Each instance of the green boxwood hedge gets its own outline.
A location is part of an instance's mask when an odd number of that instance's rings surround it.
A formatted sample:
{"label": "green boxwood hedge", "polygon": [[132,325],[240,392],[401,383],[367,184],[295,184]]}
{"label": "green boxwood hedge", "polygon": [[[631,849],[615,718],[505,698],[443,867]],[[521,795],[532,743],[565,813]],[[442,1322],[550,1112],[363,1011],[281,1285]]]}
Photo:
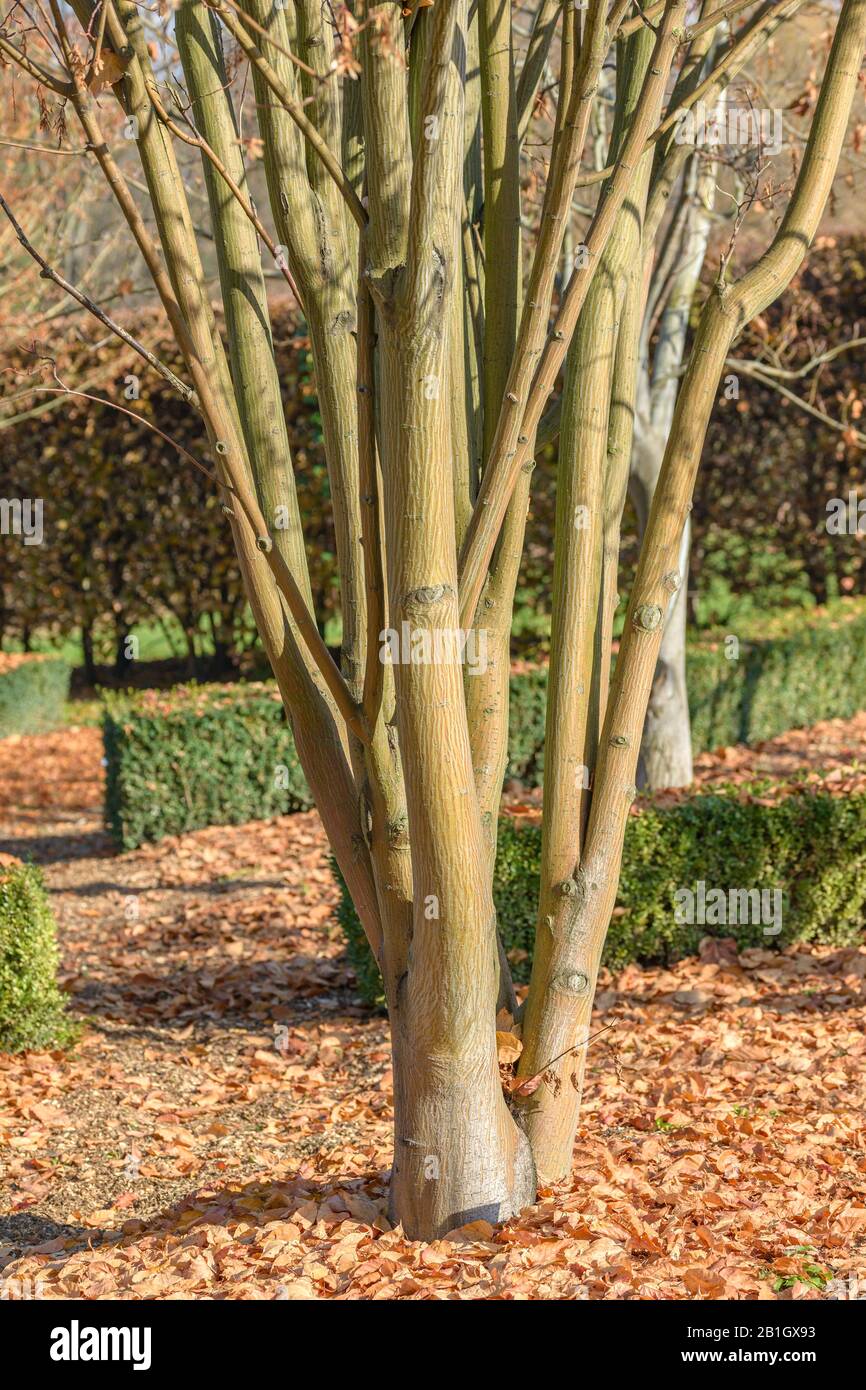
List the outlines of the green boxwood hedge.
{"label": "green boxwood hedge", "polygon": [[251,683],[222,686],[185,686],[107,699],[103,725],[106,771],[105,820],[121,848],[129,848],[170,835],[211,825],[240,823],[309,808],[311,802],[276,687]]}
{"label": "green boxwood hedge", "polygon": [[7,857],[0,865],[0,1052],[15,1052],[65,1045],[75,1037],[77,1026],[67,1017],[65,998],[57,984],[58,953],[55,936],[55,924],[39,868],[35,865],[10,862]]}
{"label": "green boxwood hedge", "polygon": [[[849,946],[861,939],[866,916],[866,794],[832,795],[822,791],[795,791],[770,802],[758,784],[748,791],[732,787],[689,798],[663,809],[645,802],[629,820],[617,903],[605,948],[604,963],[616,971],[630,962],[669,962],[695,951],[703,935],[734,936],[739,946],[773,946],[802,940]],[[500,821],[494,890],[499,925],[517,983],[529,981],[539,878],[541,834],[538,824],[522,825],[505,816]],[[702,880],[709,894],[712,888],[781,891],[781,932],[765,936],[762,923],[725,924],[677,923],[675,893],[683,888],[695,891]],[[369,1003],[382,1003],[382,982],[344,884],[338,875],[341,891],[338,915],[362,997]]]}
{"label": "green boxwood hedge", "polygon": [[[108,775],[106,818],[119,844],[127,849],[169,834],[216,824],[233,824],[309,807],[311,802],[279,699],[272,685],[243,683],[224,686],[188,686],[111,701],[104,724]],[[766,640],[740,635],[737,659],[728,658],[732,647],[721,633],[717,642],[692,645],[689,652],[688,681],[696,752],[740,742],[755,743],[822,718],[847,717],[866,706],[866,603],[848,600],[829,611],[788,611],[765,618]],[[511,676],[511,738],[508,776],[532,787],[542,782],[547,670],[539,667]]]}
{"label": "green boxwood hedge", "polygon": [[[792,729],[833,717],[847,718],[866,706],[866,602],[846,599],[826,609],[789,609],[765,616],[760,637],[752,631],[730,634],[737,646],[721,632],[716,639],[690,643],[688,651],[687,673],[693,749],[697,753],[738,743],[753,745]],[[511,678],[511,734],[509,775],[532,787],[542,784],[547,669],[539,668]]]}
{"label": "green boxwood hedge", "polygon": [[861,600],[846,600],[813,612],[795,609],[768,616],[759,637],[744,635],[737,660],[726,657],[724,640],[694,646],[689,652],[688,685],[694,744],[697,752],[740,742],[753,745],[796,727],[804,727],[826,718],[848,718],[866,706],[866,604]]}
{"label": "green boxwood hedge", "polygon": [[70,666],[65,660],[55,656],[39,654],[4,654],[0,655],[0,738],[12,735],[44,732],[62,725],[64,706],[69,694]]}

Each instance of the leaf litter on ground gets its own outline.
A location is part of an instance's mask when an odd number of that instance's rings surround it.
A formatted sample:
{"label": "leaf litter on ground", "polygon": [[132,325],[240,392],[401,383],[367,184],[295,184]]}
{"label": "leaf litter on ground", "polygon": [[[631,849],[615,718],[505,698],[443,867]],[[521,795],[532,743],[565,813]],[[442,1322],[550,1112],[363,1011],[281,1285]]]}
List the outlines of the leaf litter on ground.
{"label": "leaf litter on ground", "polygon": [[[833,1279],[866,1281],[865,1042],[862,1029],[866,948],[737,949],[732,940],[705,938],[699,955],[667,968],[632,966],[600,980],[588,1059],[585,1100],[571,1178],[503,1227],[478,1220],[431,1243],[408,1241],[386,1214],[392,1087],[386,1019],[357,1004],[333,911],[337,897],[316,813],[193,832],[120,855],[102,831],[100,733],[89,728],[0,742],[4,850],[33,856],[44,868],[58,918],[65,986],[87,1030],[72,1051],[0,1056],[0,1274],[5,1296],[90,1299],[756,1299],[825,1297]],[[809,749],[818,746],[821,767],[855,777],[866,756],[866,714],[792,734],[756,750],[729,750],[698,760],[698,784],[753,772],[808,778]],[[499,1049],[506,1068],[515,1062],[521,1039],[502,1025]]]}

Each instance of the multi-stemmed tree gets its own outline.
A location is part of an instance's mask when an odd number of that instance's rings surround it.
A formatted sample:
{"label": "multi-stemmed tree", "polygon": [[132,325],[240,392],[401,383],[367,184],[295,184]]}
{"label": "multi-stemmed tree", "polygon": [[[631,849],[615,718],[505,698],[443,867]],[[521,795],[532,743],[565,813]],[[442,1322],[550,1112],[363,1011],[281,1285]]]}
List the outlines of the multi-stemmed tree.
{"label": "multi-stemmed tree", "polygon": [[[738,332],[789,283],[819,225],[846,132],[866,35],[866,0],[843,0],[806,149],[771,245],[738,280],[726,259],[707,299],[675,401],[613,675],[609,671],[621,521],[631,457],[644,300],[669,202],[689,153],[677,137],[681,112],[701,100],[709,108],[798,0],[735,1],[693,17],[684,1],[540,1],[519,63],[511,0],[380,0],[340,7],[314,0],[180,0],[164,32],[176,41],[182,71],[169,68],[143,8],[123,0],[48,0],[52,23],[7,21],[0,34],[1,53],[39,85],[42,104],[71,108],[148,268],[187,367],[177,386],[200,409],[211,445],[208,466],[222,492],[249,597],[322,819],[384,978],[393,1038],[395,1121],[392,1209],[412,1237],[431,1237],[478,1216],[504,1220],[570,1168],[595,980],[614,900],[644,721],[667,610],[682,585],[680,553],[696,470],[725,359]],[[509,633],[537,441],[551,431],[551,397],[560,381],[560,437],[541,879],[536,947],[528,999],[517,1011],[491,896],[497,814],[507,753]],[[334,664],[313,620],[302,532],[270,332],[262,263],[292,281],[309,326],[335,518],[343,616],[342,664]],[[218,330],[177,152],[193,145],[204,163],[225,331]],[[582,167],[602,73],[615,65],[614,114],[603,168]],[[250,197],[241,126],[253,110],[271,210],[266,218]],[[496,1049],[497,1008],[513,1016],[524,1045],[515,1075],[503,1083]],[[577,186],[598,201],[579,246],[569,232]],[[136,143],[147,201],[134,197],[126,149]],[[108,327],[131,340],[130,330],[87,303]],[[75,296],[77,289],[43,261],[43,272]],[[531,254],[524,255],[521,220],[532,222]],[[115,98],[123,111],[120,134],[108,114]],[[520,153],[530,131],[531,179]],[[568,279],[559,278],[567,229]]]}

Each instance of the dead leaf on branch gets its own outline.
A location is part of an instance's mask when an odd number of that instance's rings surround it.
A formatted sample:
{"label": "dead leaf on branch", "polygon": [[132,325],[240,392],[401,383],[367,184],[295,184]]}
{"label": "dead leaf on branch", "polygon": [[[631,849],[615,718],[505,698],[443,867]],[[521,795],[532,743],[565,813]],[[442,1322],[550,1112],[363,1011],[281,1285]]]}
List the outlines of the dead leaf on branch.
{"label": "dead leaf on branch", "polygon": [[129,59],[122,59],[110,49],[102,47],[93,64],[87,85],[93,94],[97,95],[106,88],[111,87],[121,80],[129,63]]}

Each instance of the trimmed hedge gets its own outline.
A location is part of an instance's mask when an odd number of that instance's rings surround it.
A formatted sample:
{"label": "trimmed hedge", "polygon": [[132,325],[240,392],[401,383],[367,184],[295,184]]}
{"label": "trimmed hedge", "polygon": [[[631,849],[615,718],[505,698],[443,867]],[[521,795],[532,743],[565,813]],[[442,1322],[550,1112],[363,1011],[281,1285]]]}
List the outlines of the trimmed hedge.
{"label": "trimmed hedge", "polygon": [[309,808],[312,804],[276,688],[258,683],[219,686],[180,686],[168,692],[152,691],[107,699],[103,725],[106,771],[105,821],[120,846],[127,849],[174,834],[218,824],[237,824]]}
{"label": "trimmed hedge", "polygon": [[[103,725],[107,766],[106,821],[123,849],[168,835],[216,824],[234,824],[306,808],[312,804],[280,701],[272,684],[238,684],[222,686],[191,686],[112,699]],[[767,615],[767,640],[739,639],[739,659],[728,660],[724,641],[689,648],[688,676],[695,752],[740,742],[755,743],[822,718],[848,717],[866,705],[866,603],[848,599],[828,610]],[[511,743],[508,776],[532,787],[542,783],[547,669],[536,668],[511,676]],[[277,766],[286,769],[279,784],[274,776]]]}
{"label": "trimmed hedge", "polygon": [[12,735],[44,732],[58,727],[63,721],[64,706],[68,696],[71,670],[68,663],[59,657],[45,654],[15,654],[1,653],[0,658],[0,738]]}
{"label": "trimmed hedge", "polygon": [[79,1029],[66,1013],[66,1000],[56,981],[59,959],[55,936],[55,924],[39,867],[12,861],[5,857],[0,866],[0,1051],[11,1052],[60,1046],[71,1042]]}
{"label": "trimmed hedge", "polygon": [[[629,819],[617,903],[605,948],[604,964],[617,971],[632,961],[666,963],[695,952],[702,937],[712,935],[734,937],[739,947],[784,945],[798,940],[848,946],[861,940],[866,916],[866,795],[797,791],[769,804],[757,784],[748,790],[733,787],[690,798],[663,809],[645,804]],[[538,824],[520,825],[509,817],[501,817],[494,889],[499,926],[517,983],[527,983],[531,966],[539,876],[541,832]],[[782,890],[782,930],[776,935],[764,935],[762,924],[677,924],[675,893],[682,888],[694,889],[702,879],[707,888]],[[361,996],[370,1004],[382,1004],[382,982],[344,884],[337,874],[341,892],[338,915]]]}
{"label": "trimmed hedge", "polygon": [[[805,727],[824,718],[847,718],[866,706],[866,606],[861,600],[844,600],[822,610],[782,610],[776,615],[768,614],[762,625],[766,638],[756,639],[747,632],[739,636],[739,656],[732,661],[727,655],[724,634],[715,642],[690,643],[686,665],[694,753],[739,743],[756,744],[796,727]],[[539,668],[511,678],[511,739],[509,775],[532,787],[542,784],[547,669]]]}
{"label": "trimmed hedge", "polygon": [[697,752],[735,743],[755,744],[778,735],[793,727],[804,727],[826,718],[848,718],[866,706],[866,607],[859,601],[844,601],[824,610],[787,613],[783,629],[763,640],[741,642],[739,660],[733,662],[725,657],[724,642],[693,647],[689,652],[688,685],[694,744]]}

